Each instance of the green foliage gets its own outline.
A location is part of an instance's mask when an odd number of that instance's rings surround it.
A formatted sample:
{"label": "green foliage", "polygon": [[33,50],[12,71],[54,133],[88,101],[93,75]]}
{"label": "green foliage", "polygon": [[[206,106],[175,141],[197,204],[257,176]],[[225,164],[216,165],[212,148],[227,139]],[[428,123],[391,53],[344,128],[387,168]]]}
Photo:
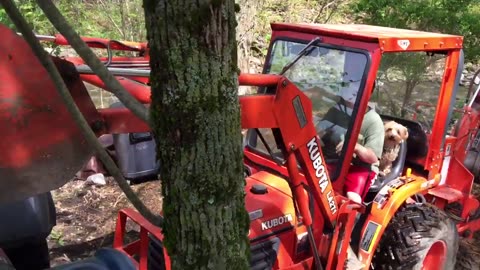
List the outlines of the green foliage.
{"label": "green foliage", "polygon": [[379,0],[359,0],[351,4],[351,12],[356,21],[363,23],[384,26],[446,33],[463,35],[465,37],[464,44],[466,59],[467,61],[480,60],[480,3],[476,0],[427,0],[405,1]]}
{"label": "green foliage", "polygon": [[[144,18],[144,12],[142,6],[142,0],[93,0],[89,1],[73,0],[55,0],[53,1],[62,13],[80,35],[107,38],[125,40],[141,41],[146,40],[146,34]],[[45,16],[34,0],[17,0],[16,4],[23,15],[37,34],[48,35],[52,35],[58,33]],[[0,23],[4,24],[13,29],[15,28],[3,9],[0,9]]]}
{"label": "green foliage", "polygon": [[54,229],[53,231],[52,229],[50,236],[49,234],[49,238],[53,240],[60,246],[64,246],[65,244],[64,240],[64,236],[62,232]]}
{"label": "green foliage", "polygon": [[[480,61],[480,2],[476,0],[426,0],[404,1],[382,0],[358,0],[351,4],[351,13],[357,22],[382,26],[454,34],[464,36],[464,43],[465,61],[470,62]],[[412,105],[412,97],[414,93],[419,91],[419,84],[426,79],[426,73],[432,66],[439,63],[435,59],[424,54],[414,53],[416,54],[396,53],[394,54],[386,54],[382,61],[380,75],[384,74],[388,76],[393,73],[400,73],[403,78],[404,84],[400,110],[402,117],[406,115],[408,106]]]}
{"label": "green foliage", "polygon": [[266,56],[267,50],[267,46],[271,37],[270,23],[274,22],[291,23],[333,23],[345,21],[344,11],[352,0],[337,1],[331,0],[266,0],[261,2],[258,6],[257,16],[253,19],[256,21],[256,28],[251,30],[255,32],[255,40],[260,43],[255,45],[259,47],[253,49],[260,52],[261,57]]}
{"label": "green foliage", "polygon": [[[34,0],[20,0],[16,1],[19,9],[27,21],[28,21],[35,32],[43,31],[48,33],[52,28],[49,23],[47,19],[43,15],[41,10],[36,4]],[[4,9],[2,8],[0,11],[0,23],[7,25],[8,27],[15,28],[12,22],[11,22]]]}

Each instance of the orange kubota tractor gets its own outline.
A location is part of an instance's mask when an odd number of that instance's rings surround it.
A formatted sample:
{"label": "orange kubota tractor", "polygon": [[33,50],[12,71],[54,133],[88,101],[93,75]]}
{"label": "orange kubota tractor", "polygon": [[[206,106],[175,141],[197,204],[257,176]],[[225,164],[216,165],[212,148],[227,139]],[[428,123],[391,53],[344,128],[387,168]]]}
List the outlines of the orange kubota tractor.
{"label": "orange kubota tractor", "polygon": [[[248,130],[245,140],[246,208],[250,215],[251,269],[344,269],[349,249],[353,250],[353,256],[364,265],[362,269],[454,269],[460,236],[471,237],[480,226],[479,201],[472,195],[473,175],[463,164],[479,126],[480,98],[476,92],[462,108],[456,125],[450,124],[460,91],[459,83],[463,68],[462,36],[457,36],[363,25],[273,24],[271,41],[263,74],[240,74],[239,84],[258,87],[256,95],[241,96],[242,126]],[[43,67],[35,58],[24,40],[6,27],[0,26],[1,42],[0,89],[0,126],[0,147],[3,151],[0,161],[2,179],[1,202],[16,200],[51,190],[63,184],[75,174],[92,152],[85,144]],[[377,177],[360,204],[348,200],[344,191],[345,177],[351,165],[355,144],[359,141],[363,118],[368,108],[375,108],[384,121],[394,120],[408,128],[408,139],[401,143],[399,153],[389,174]],[[97,134],[143,132],[150,129],[126,109],[96,109],[81,80],[103,87],[102,83],[79,58],[54,59],[79,107]],[[119,212],[114,247],[116,255],[131,258],[132,267],[143,269],[170,269],[169,255],[162,247],[162,232],[131,208]],[[148,49],[145,43],[132,43],[86,38],[90,46],[139,52],[139,57],[109,57],[104,59],[110,70],[134,97],[144,103],[149,103],[148,66]],[[339,88],[346,83],[358,83],[358,90],[347,126],[340,134],[344,141],[343,147],[334,153],[327,153],[329,138],[318,127],[330,108],[339,102]],[[124,245],[125,224],[129,218],[141,225],[140,240]],[[436,104],[432,109],[419,113],[411,108],[415,100]],[[43,38],[62,45],[69,45],[61,36]],[[131,269],[125,264],[119,269]]]}

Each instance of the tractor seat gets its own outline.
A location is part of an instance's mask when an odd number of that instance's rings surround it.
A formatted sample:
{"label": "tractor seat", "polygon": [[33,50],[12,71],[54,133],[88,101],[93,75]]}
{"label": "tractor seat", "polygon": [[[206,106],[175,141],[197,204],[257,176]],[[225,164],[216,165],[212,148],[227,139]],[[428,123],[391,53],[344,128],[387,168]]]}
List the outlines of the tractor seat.
{"label": "tractor seat", "polygon": [[407,127],[409,134],[407,141],[408,145],[406,160],[414,160],[423,158],[427,155],[428,145],[428,139],[423,127],[419,122],[411,120],[396,117],[387,115],[380,114],[383,121],[387,121],[392,120]]}
{"label": "tractor seat", "polygon": [[415,163],[415,160],[426,156],[428,147],[428,140],[425,132],[420,123],[412,120],[404,119],[392,116],[380,114],[383,121],[393,120],[407,127],[409,135],[408,139],[400,144],[400,150],[397,159],[393,163],[391,172],[387,175],[382,177],[378,176],[368,191],[369,195],[374,195],[386,184],[400,176],[405,165],[405,161],[408,160]]}
{"label": "tractor seat", "polygon": [[400,145],[400,147],[398,155],[395,161],[393,162],[391,172],[387,175],[383,176],[379,176],[377,177],[372,185],[369,190],[369,193],[376,193],[386,184],[400,176],[403,170],[407,154],[407,141],[403,141]]}

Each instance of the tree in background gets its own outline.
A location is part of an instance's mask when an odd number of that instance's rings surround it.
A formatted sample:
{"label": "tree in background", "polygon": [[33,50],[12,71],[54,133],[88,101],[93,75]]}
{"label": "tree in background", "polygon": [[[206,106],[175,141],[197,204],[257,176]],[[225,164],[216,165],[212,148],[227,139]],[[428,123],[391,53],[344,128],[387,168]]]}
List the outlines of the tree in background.
{"label": "tree in background", "polygon": [[480,3],[476,0],[439,0],[401,1],[379,0],[358,0],[351,3],[351,12],[357,22],[384,26],[410,29],[463,35],[465,37],[464,44],[466,59],[468,61],[475,61],[480,59]]}
{"label": "tree in background", "polygon": [[[352,14],[357,22],[382,26],[437,32],[464,35],[464,45],[465,57],[466,61],[478,61],[480,57],[480,3],[476,0],[438,0],[432,1],[428,0],[412,1],[368,0],[358,0],[350,4]],[[407,107],[412,95],[414,89],[424,77],[424,74],[428,67],[435,63],[435,58],[422,54],[413,53],[409,54],[395,54],[385,55],[382,68],[386,73],[389,71],[399,71],[405,79],[405,93],[402,101],[400,114],[403,118],[407,112]]]}
{"label": "tree in background", "polygon": [[[82,35],[114,39],[138,41],[142,41],[146,39],[146,34],[142,4],[142,0],[92,0],[88,1],[74,0],[53,0],[56,6],[75,28],[78,33]],[[55,29],[50,23],[41,10],[36,4],[34,0],[17,0],[16,3],[23,15],[36,33],[44,35],[52,35],[57,33]],[[11,22],[3,9],[0,9],[0,23],[7,25],[8,27],[15,28]]]}
{"label": "tree in background", "polygon": [[249,221],[244,202],[244,184],[239,100],[237,94],[238,80],[235,7],[235,0],[208,1],[144,0],[145,15],[149,44],[151,51],[152,126],[157,142],[157,153],[161,166],[164,223],[163,230],[165,234],[164,244],[173,262],[173,269],[249,269],[248,257],[249,247],[248,236]]}

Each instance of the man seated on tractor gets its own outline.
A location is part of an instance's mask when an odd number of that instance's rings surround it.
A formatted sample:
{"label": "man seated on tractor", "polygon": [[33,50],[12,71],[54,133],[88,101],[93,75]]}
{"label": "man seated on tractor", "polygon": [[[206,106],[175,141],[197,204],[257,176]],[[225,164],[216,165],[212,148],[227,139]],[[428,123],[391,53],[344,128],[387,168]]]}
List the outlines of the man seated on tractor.
{"label": "man seated on tractor", "polygon": [[[364,116],[358,140],[355,146],[353,159],[345,180],[344,191],[349,199],[357,203],[361,203],[379,172],[379,162],[382,153],[384,141],[384,131],[383,122],[380,116],[373,108],[369,106]],[[331,107],[324,117],[316,126],[323,144],[322,150],[326,159],[334,157],[339,158],[342,151],[346,134],[361,81],[355,81],[351,82],[342,82],[339,93],[340,98],[334,107]]]}

